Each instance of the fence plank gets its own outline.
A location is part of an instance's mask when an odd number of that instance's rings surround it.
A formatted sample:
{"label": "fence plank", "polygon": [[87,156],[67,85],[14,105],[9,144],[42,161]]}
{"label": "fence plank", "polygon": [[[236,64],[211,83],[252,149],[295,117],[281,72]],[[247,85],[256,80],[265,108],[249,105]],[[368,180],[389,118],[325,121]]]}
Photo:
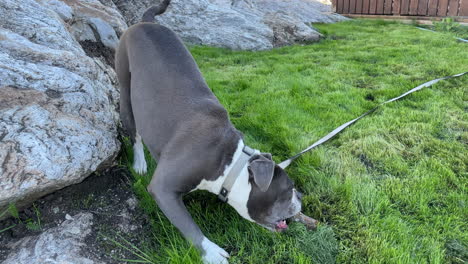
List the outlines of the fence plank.
{"label": "fence plank", "polygon": [[344,4],[343,5],[343,14],[348,14],[349,12],[349,0],[343,0]]}
{"label": "fence plank", "polygon": [[394,0],[385,0],[384,3],[384,14],[392,14],[392,1]]}
{"label": "fence plank", "polygon": [[417,15],[418,9],[418,2],[420,1],[416,0],[411,0],[410,3],[409,10],[409,14],[412,15]]}
{"label": "fence plank", "polygon": [[462,16],[468,16],[468,0],[462,0],[460,1],[459,14],[457,15]]}
{"label": "fence plank", "polygon": [[429,0],[419,0],[418,6],[418,10],[417,14],[419,15],[423,15],[423,16],[427,15],[428,1]]}
{"label": "fence plank", "polygon": [[376,14],[383,14],[384,12],[384,0],[377,0],[377,5]]}
{"label": "fence plank", "polygon": [[344,13],[343,12],[343,0],[336,0],[336,10],[337,10],[336,12],[340,14]]}
{"label": "fence plank", "polygon": [[447,15],[448,5],[448,0],[439,0],[438,7],[437,16],[445,16]]}
{"label": "fence plank", "polygon": [[370,0],[369,14],[376,14],[377,6],[377,0]]}
{"label": "fence plank", "polygon": [[331,0],[333,5],[333,11],[341,14],[386,15],[399,15],[403,16],[407,15],[414,16],[428,16],[432,17],[457,16],[465,17],[468,16],[468,0]]}
{"label": "fence plank", "polygon": [[360,13],[365,14],[369,14],[369,0],[363,0],[362,8],[362,12]]}
{"label": "fence plank", "polygon": [[350,0],[349,11],[350,14],[355,14],[356,5],[356,1],[361,1],[359,0]]}
{"label": "fence plank", "polygon": [[362,14],[362,9],[363,1],[365,0],[356,0],[355,13],[356,14]]}
{"label": "fence plank", "polygon": [[447,15],[450,16],[456,16],[458,12],[458,8],[459,0],[449,0],[449,5]]}
{"label": "fence plank", "polygon": [[429,0],[428,5],[428,13],[427,11],[428,16],[436,16],[437,14],[437,12],[438,0]]}
{"label": "fence plank", "polygon": [[409,13],[409,6],[410,0],[401,0],[400,14],[403,15],[408,15]]}
{"label": "fence plank", "polygon": [[400,13],[401,0],[394,0],[393,2],[392,13],[395,15],[399,15]]}

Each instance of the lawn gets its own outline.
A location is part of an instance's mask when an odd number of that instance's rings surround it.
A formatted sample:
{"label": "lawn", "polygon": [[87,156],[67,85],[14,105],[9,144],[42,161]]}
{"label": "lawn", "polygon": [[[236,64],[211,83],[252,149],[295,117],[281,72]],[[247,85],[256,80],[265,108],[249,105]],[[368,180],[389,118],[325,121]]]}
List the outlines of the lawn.
{"label": "lawn", "polygon": [[[347,129],[336,138],[298,159],[287,170],[299,190],[304,193],[303,211],[322,222],[317,231],[308,231],[300,224],[292,224],[289,231],[282,234],[272,233],[241,218],[233,209],[217,200],[216,196],[205,192],[196,192],[184,197],[189,210],[207,237],[231,253],[230,263],[464,263],[468,260],[468,203],[467,186],[468,148],[468,75],[460,78],[444,81],[384,107]],[[420,30],[411,25],[378,21],[355,20],[341,23],[315,26],[325,35],[321,42],[309,45],[287,47],[261,52],[245,52],[205,47],[192,47],[191,51],[210,87],[228,111],[236,128],[243,132],[247,145],[272,153],[275,160],[279,162],[306,147],[338,126],[382,102],[427,81],[468,70],[468,44],[458,42],[447,33],[436,33]],[[158,263],[201,263],[196,251],[166,219],[145,190],[156,164],[152,160],[147,176],[135,176],[134,188],[140,199],[140,204],[151,219],[153,231],[145,240],[149,242],[133,251],[141,256],[137,260]],[[128,142],[121,162],[128,167],[132,154]]]}

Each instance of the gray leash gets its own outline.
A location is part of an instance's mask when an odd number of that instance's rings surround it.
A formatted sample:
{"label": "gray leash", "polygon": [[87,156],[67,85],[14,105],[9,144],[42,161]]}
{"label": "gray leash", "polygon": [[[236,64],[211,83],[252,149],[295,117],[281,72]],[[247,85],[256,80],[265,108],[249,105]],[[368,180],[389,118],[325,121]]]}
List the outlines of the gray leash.
{"label": "gray leash", "polygon": [[378,105],[372,109],[366,112],[360,116],[338,127],[328,134],[297,154],[282,162],[277,165],[284,169],[290,165],[292,161],[296,159],[305,153],[324,143],[332,138],[346,128],[359,120],[364,117],[370,114],[376,110],[380,107],[386,104],[400,99],[414,92],[418,91],[422,89],[430,86],[442,80],[463,76],[468,72],[463,72],[463,73],[432,80],[422,84],[397,97],[393,98]]}
{"label": "gray leash", "polygon": [[[429,31],[432,32],[436,33],[438,32],[430,29],[429,29],[421,27],[415,27],[421,30]],[[455,38],[460,41],[467,43],[468,43],[468,40],[462,38],[454,37]]]}

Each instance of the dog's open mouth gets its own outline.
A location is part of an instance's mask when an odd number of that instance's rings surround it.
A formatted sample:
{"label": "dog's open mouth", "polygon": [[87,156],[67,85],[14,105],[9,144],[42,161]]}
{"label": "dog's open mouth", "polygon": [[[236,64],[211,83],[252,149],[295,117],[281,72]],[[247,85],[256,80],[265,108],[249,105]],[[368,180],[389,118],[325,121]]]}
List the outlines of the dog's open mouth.
{"label": "dog's open mouth", "polygon": [[288,227],[287,223],[285,219],[281,220],[280,220],[275,223],[275,230],[279,232],[281,232],[287,229]]}

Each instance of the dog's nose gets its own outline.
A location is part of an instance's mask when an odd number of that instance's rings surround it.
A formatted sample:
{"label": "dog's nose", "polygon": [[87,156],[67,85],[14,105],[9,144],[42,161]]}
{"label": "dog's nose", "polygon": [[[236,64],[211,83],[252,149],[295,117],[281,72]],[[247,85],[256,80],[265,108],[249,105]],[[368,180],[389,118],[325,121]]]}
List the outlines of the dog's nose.
{"label": "dog's nose", "polygon": [[299,200],[302,200],[303,194],[296,190],[295,191],[296,195]]}

